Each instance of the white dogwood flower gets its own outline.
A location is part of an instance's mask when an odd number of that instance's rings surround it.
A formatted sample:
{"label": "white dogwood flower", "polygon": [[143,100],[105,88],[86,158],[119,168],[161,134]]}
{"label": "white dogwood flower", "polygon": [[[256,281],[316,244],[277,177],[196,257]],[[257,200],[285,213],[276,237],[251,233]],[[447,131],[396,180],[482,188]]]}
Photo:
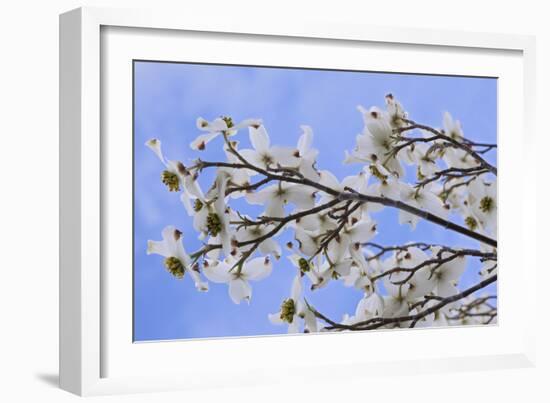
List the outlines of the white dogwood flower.
{"label": "white dogwood flower", "polygon": [[[252,225],[244,226],[238,229],[235,234],[236,238],[239,242],[250,242],[265,236],[273,230],[275,226],[272,224],[267,224],[263,225]],[[271,254],[274,258],[278,259],[281,257],[282,251],[281,247],[274,237],[268,237],[259,243],[259,251],[264,255]]]}
{"label": "white dogwood flower", "polygon": [[355,321],[357,322],[362,321],[376,317],[382,316],[384,312],[385,307],[384,298],[376,292],[372,292],[372,293],[364,295],[357,305],[355,313]]}
{"label": "white dogwood flower", "polygon": [[319,180],[319,174],[314,167],[318,153],[317,149],[312,148],[313,138],[313,132],[310,126],[302,125],[301,128],[303,132],[299,139],[297,146],[299,161],[298,170],[307,179],[315,181]]}
{"label": "white dogwood flower", "polygon": [[208,291],[208,284],[201,280],[199,273],[194,268],[190,267],[191,263],[191,259],[184,249],[182,242],[182,232],[178,230],[173,226],[166,226],[162,232],[162,241],[157,241],[149,240],[147,243],[147,254],[157,254],[165,257],[164,264],[167,270],[176,278],[181,279],[184,277],[185,273],[189,273],[193,279],[196,287],[199,291]]}
{"label": "white dogwood flower", "polygon": [[404,172],[403,168],[398,160],[392,157],[388,159],[388,155],[394,146],[392,120],[388,112],[382,110],[376,107],[367,110],[361,106],[357,106],[364,119],[364,132],[356,137],[356,146],[351,154],[346,153],[345,163],[378,163],[383,164],[388,171],[399,177],[403,176]]}
{"label": "white dogwood flower", "polygon": [[246,195],[247,201],[252,204],[265,205],[264,215],[268,217],[283,217],[285,214],[284,208],[286,204],[290,203],[295,205],[298,209],[307,209],[313,207],[315,200],[315,194],[311,188],[297,184],[282,182],[277,182],[279,183],[267,186],[258,191]]}
{"label": "white dogwood flower", "polygon": [[377,163],[372,163],[368,168],[372,175],[376,179],[375,183],[371,184],[368,189],[367,193],[371,195],[379,196],[392,199],[397,199],[399,196],[401,186],[399,181],[383,166]]}
{"label": "white dogwood flower", "polygon": [[403,121],[408,118],[408,114],[403,108],[400,102],[390,93],[385,96],[385,99],[387,112],[390,118],[390,125],[394,128],[399,128],[405,126],[406,122]]}
{"label": "white dogwood flower", "polygon": [[222,261],[213,261],[206,258],[203,270],[205,276],[212,282],[228,284],[228,290],[230,298],[235,304],[239,304],[243,299],[249,303],[252,296],[252,289],[248,281],[259,281],[269,276],[272,270],[272,263],[268,257],[262,257],[254,258],[244,263],[240,271],[234,266],[236,262],[234,258],[229,257]]}
{"label": "white dogwood flower", "polygon": [[393,256],[384,261],[384,271],[394,270],[397,268],[405,270],[396,272],[384,278],[384,285],[389,295],[399,301],[408,301],[412,302],[429,294],[433,289],[435,285],[435,280],[432,275],[430,265],[424,266],[416,270],[411,277],[410,272],[406,271],[408,269],[414,269],[421,264],[429,259],[428,255],[418,247],[410,247],[405,250],[395,252]]}
{"label": "white dogwood flower", "polygon": [[472,168],[478,165],[478,163],[469,153],[464,150],[457,148],[447,147],[444,151],[442,159],[446,164],[448,168],[458,168],[462,169],[467,168]]}
{"label": "white dogwood flower", "polygon": [[[414,188],[407,184],[401,183],[401,200],[411,206],[424,210],[442,218],[446,218],[448,215],[449,209],[442,201],[432,190],[432,186],[431,184],[421,187]],[[408,212],[404,210],[399,210],[399,223],[401,224],[408,223],[414,230],[420,218],[416,215]]]}
{"label": "white dogwood flower", "polygon": [[288,167],[297,166],[299,163],[299,150],[287,147],[271,146],[269,136],[264,126],[249,127],[249,135],[250,141],[254,149],[246,149],[240,150],[241,156],[248,162],[254,166],[264,169],[275,168],[278,166]]}
{"label": "white dogwood flower", "polygon": [[194,206],[194,227],[203,234],[203,238],[208,235],[220,241],[223,250],[226,256],[230,256],[232,249],[231,243],[234,238],[234,232],[230,224],[230,219],[231,211],[225,202],[225,194],[228,178],[226,172],[220,171],[215,181],[215,186],[208,194],[209,199],[196,199]]}
{"label": "white dogwood flower", "polygon": [[177,192],[181,191],[182,183],[182,179],[185,168],[181,162],[176,161],[166,160],[162,152],[160,139],[152,138],[145,143],[146,146],[152,150],[166,168],[161,175],[161,179],[170,192]]}
{"label": "white dogwood flower", "polygon": [[181,162],[166,160],[162,152],[160,140],[154,138],[147,141],[145,145],[152,150],[166,168],[161,175],[161,179],[170,191],[178,192],[182,190],[180,198],[186,210],[190,216],[194,215],[192,201],[198,198],[205,198],[197,180],[197,175],[187,170]]}
{"label": "white dogwood flower", "polygon": [[280,311],[276,313],[267,315],[272,324],[288,324],[288,333],[295,333],[299,332],[300,320],[300,315],[304,316],[304,304],[301,299],[302,290],[301,275],[296,275],[293,280],[291,290],[290,297],[284,300],[281,305]]}
{"label": "white dogwood flower", "polygon": [[[459,280],[466,268],[466,258],[463,256],[459,256],[448,262],[444,263],[433,269],[431,274],[434,284],[433,294],[445,298],[456,294],[459,292],[457,286]],[[453,252],[447,251],[443,251],[438,247],[434,247],[432,250],[432,255],[442,259],[450,258],[453,254]],[[450,304],[442,309],[446,312],[453,306],[453,304]]]}
{"label": "white dogwood flower", "polygon": [[443,119],[444,134],[454,140],[461,141],[464,136],[460,121],[454,120],[449,112],[445,112]]}
{"label": "white dogwood flower", "polygon": [[259,127],[263,122],[259,119],[247,119],[235,125],[231,117],[223,117],[217,118],[212,121],[208,121],[200,117],[197,120],[196,124],[198,129],[207,133],[199,135],[189,146],[194,150],[204,150],[207,144],[215,138],[222,134],[229,136],[232,136],[236,134],[238,130],[247,127]]}
{"label": "white dogwood flower", "polygon": [[495,234],[498,214],[497,213],[497,187],[496,182],[487,182],[481,177],[479,177],[469,184],[469,197],[472,203],[470,203],[473,213],[486,231],[491,234]]}

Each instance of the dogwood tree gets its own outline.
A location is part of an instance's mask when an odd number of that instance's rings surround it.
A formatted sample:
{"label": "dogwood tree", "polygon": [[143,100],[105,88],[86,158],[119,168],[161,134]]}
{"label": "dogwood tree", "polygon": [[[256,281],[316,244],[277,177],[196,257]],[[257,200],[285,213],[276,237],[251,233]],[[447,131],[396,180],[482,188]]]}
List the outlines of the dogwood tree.
{"label": "dogwood tree", "polygon": [[[161,161],[161,180],[171,194],[178,194],[203,246],[192,253],[185,250],[181,231],[168,224],[162,233],[162,241],[148,241],[147,253],[162,255],[165,268],[177,279],[190,277],[198,291],[208,291],[208,282],[227,284],[230,303],[252,302],[253,282],[266,281],[278,265],[296,271],[287,295],[282,295],[279,312],[266,312],[266,320],[288,326],[288,332],[350,331],[402,327],[416,327],[495,323],[497,315],[495,296],[483,291],[497,280],[497,168],[485,158],[486,153],[497,148],[496,144],[479,143],[465,136],[459,122],[448,113],[443,116],[442,128],[435,128],[413,121],[390,93],[385,99],[385,107],[358,108],[364,123],[363,133],[357,135],[355,149],[345,152],[343,163],[357,165],[358,174],[341,179],[316,164],[318,152],[313,145],[313,130],[305,125],[296,145],[274,145],[260,119],[248,119],[237,124],[227,115],[210,121],[199,117],[196,128],[202,132],[189,146],[198,153],[197,159],[187,166],[179,161],[166,159],[159,139],[154,138],[145,143]],[[378,228],[375,214],[383,209],[398,209],[398,224],[415,228],[420,220],[425,220],[441,231],[453,231],[475,241],[476,248],[418,242],[399,245],[382,245],[376,242],[377,232],[391,229]],[[338,319],[327,317],[304,298],[304,287],[317,291],[330,282],[340,282],[363,291],[355,310]],[[248,204],[264,206],[259,216],[250,216],[232,206],[234,199],[244,199]],[[223,147],[226,157],[224,161],[209,161],[198,154],[211,147]],[[459,289],[458,284],[466,270],[475,270],[478,281],[469,288]],[[285,231],[291,232],[294,241],[282,246],[276,238]],[[201,176],[205,170],[215,170],[215,178],[212,184],[203,183]],[[239,148],[239,136],[246,136],[247,130],[252,149]],[[408,180],[407,172],[414,172],[416,179]]]}

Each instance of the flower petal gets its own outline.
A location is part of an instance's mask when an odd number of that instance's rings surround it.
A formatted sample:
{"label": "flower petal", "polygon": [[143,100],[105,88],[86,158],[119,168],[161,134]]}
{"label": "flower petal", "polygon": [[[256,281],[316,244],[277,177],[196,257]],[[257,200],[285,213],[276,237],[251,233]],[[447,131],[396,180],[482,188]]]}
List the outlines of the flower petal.
{"label": "flower petal", "polygon": [[248,193],[246,195],[246,199],[250,204],[263,205],[265,202],[273,197],[277,191],[279,185],[271,185],[264,188],[259,191]]}
{"label": "flower petal", "polygon": [[265,211],[265,215],[268,217],[283,217],[285,216],[284,205],[284,200],[280,198],[276,197],[269,200]]}
{"label": "flower petal", "polygon": [[312,142],[313,142],[313,132],[310,126],[305,125],[301,125],[303,126],[300,126],[303,131],[303,133],[300,137],[298,141],[297,147],[299,151],[301,156],[305,156],[309,149],[310,150]]}
{"label": "flower petal", "polygon": [[222,261],[214,261],[207,259],[206,263],[203,267],[203,272],[206,278],[211,281],[215,283],[226,283],[230,282],[233,277],[233,274],[229,272],[231,266],[226,263]]}
{"label": "flower petal", "polygon": [[367,242],[373,238],[376,234],[376,223],[373,221],[360,221],[353,226],[348,233],[350,235],[352,242],[358,242],[362,243]]}
{"label": "flower petal", "polygon": [[307,209],[312,208],[315,202],[315,193],[308,187],[296,184],[288,187],[285,190],[286,195],[286,200],[294,204],[298,207],[303,209]]}
{"label": "flower petal", "polygon": [[259,152],[266,152],[270,145],[270,139],[268,134],[263,125],[256,128],[249,126],[249,134],[250,140],[255,150]]}
{"label": "flower petal", "polygon": [[156,254],[160,255],[164,257],[168,257],[172,256],[171,251],[169,247],[166,243],[165,241],[158,241],[148,240],[147,243],[147,249],[146,253],[149,255],[150,254]]}
{"label": "flower petal", "polygon": [[316,182],[319,181],[320,177],[319,173],[315,170],[314,166],[313,166],[315,162],[314,159],[307,158],[303,158],[300,163],[299,170],[300,172],[305,178]]}
{"label": "flower petal", "polygon": [[289,334],[298,333],[299,331],[299,325],[300,325],[299,321],[299,317],[296,315],[294,315],[293,321],[288,326],[288,332]]}
{"label": "flower petal", "polygon": [[270,254],[275,258],[278,259],[281,257],[282,251],[281,247],[278,242],[271,238],[264,240],[259,246],[259,249],[261,253],[265,255]]}
{"label": "flower petal", "polygon": [[180,200],[184,206],[186,211],[189,216],[194,216],[195,212],[191,203],[191,200],[188,194],[185,191],[180,194]]}
{"label": "flower petal", "polygon": [[297,157],[298,153],[296,149],[285,147],[274,146],[269,149],[269,154],[272,158],[274,162],[270,165],[275,166],[278,164],[284,166],[289,166],[293,167],[297,166],[300,162],[299,158]]}
{"label": "flower petal", "polygon": [[299,248],[301,252],[308,256],[312,256],[316,252],[319,247],[318,243],[316,242],[315,237],[313,233],[296,227],[295,235],[295,239],[299,242]]}
{"label": "flower petal", "polygon": [[153,151],[164,165],[166,165],[166,164],[161,148],[161,141],[155,138],[149,140],[144,144],[148,147]]}
{"label": "flower petal", "polygon": [[258,281],[263,279],[270,275],[272,270],[272,263],[268,257],[259,257],[250,260],[244,264],[242,271],[242,275],[248,280]]}
{"label": "flower petal", "polygon": [[235,304],[240,304],[241,300],[246,299],[249,301],[251,297],[252,291],[249,283],[241,278],[230,280],[229,285],[229,293],[230,297]]}
{"label": "flower petal", "polygon": [[292,284],[291,291],[291,297],[294,301],[296,304],[301,298],[302,288],[301,279],[300,275],[296,275],[294,279]]}
{"label": "flower petal", "polygon": [[272,314],[268,314],[268,318],[271,323],[277,325],[283,324],[284,322],[281,318],[281,312],[279,312]]}
{"label": "flower petal", "polygon": [[188,270],[188,271],[190,275],[194,281],[194,284],[197,290],[201,292],[204,292],[208,291],[209,287],[207,282],[202,281],[198,272],[192,269]]}
{"label": "flower petal", "polygon": [[198,136],[193,140],[190,144],[191,149],[196,150],[203,150],[207,144],[215,138],[221,133],[218,132],[208,132],[210,133],[205,133]]}
{"label": "flower petal", "polygon": [[340,184],[337,178],[330,171],[324,170],[319,172],[320,178],[319,182],[320,184],[333,189],[336,190],[340,190]]}

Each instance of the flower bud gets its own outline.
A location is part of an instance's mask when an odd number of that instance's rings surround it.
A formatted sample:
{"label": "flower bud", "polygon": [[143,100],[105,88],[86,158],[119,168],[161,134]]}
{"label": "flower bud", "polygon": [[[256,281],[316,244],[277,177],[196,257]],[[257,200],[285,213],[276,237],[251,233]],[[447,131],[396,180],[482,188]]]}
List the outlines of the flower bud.
{"label": "flower bud", "polygon": [[281,312],[280,316],[281,320],[282,320],[288,323],[292,323],[296,312],[296,306],[294,300],[291,298],[289,298],[284,300],[281,306]]}
{"label": "flower bud", "polygon": [[221,232],[222,226],[220,218],[216,213],[211,213],[207,215],[206,226],[209,234],[214,237],[216,236]]}
{"label": "flower bud", "polygon": [[178,279],[184,278],[183,277],[185,272],[185,268],[181,260],[176,257],[169,257],[165,259],[164,264],[166,268],[172,275]]}
{"label": "flower bud", "polygon": [[180,183],[178,176],[174,173],[170,171],[166,170],[164,170],[161,175],[161,179],[163,184],[164,184],[168,187],[169,191],[179,191],[180,189]]}

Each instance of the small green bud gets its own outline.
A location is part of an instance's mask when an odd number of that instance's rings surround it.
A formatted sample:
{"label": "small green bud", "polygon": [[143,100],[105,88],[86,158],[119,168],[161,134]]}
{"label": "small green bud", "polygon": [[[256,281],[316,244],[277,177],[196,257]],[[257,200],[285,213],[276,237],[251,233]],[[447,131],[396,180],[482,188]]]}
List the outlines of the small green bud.
{"label": "small green bud", "polygon": [[284,321],[288,323],[292,323],[296,312],[296,306],[294,300],[291,298],[289,298],[284,300],[281,306],[281,313],[280,318]]}
{"label": "small green bud", "polygon": [[164,264],[166,268],[172,275],[178,279],[184,278],[183,277],[185,272],[185,268],[181,260],[175,257],[169,257],[165,259]]}
{"label": "small green bud", "polygon": [[210,213],[207,217],[206,224],[208,232],[211,236],[216,236],[221,232],[222,226],[220,218],[216,213]]}
{"label": "small green bud", "polygon": [[304,273],[309,272],[311,268],[311,264],[304,258],[300,258],[298,261],[299,267],[301,272]]}
{"label": "small green bud", "polygon": [[227,126],[227,128],[230,128],[234,126],[234,124],[232,118],[227,116],[222,116],[221,118],[223,119]]}
{"label": "small green bud", "polygon": [[180,189],[180,182],[178,176],[174,173],[167,170],[164,170],[161,175],[161,179],[163,184],[164,184],[168,187],[169,191],[179,191]]}
{"label": "small green bud", "polygon": [[426,176],[422,174],[421,167],[419,166],[417,166],[417,170],[416,175],[417,173],[417,179],[420,181],[424,181],[422,180],[426,179]]}
{"label": "small green bud", "polygon": [[274,162],[272,158],[269,154],[263,154],[261,158],[261,161],[267,166],[274,164]]}
{"label": "small green bud", "polygon": [[379,169],[374,165],[370,165],[369,168],[371,174],[377,178],[382,181],[386,181],[388,178],[388,176],[381,173]]}
{"label": "small green bud", "polygon": [[490,211],[491,211],[494,206],[494,201],[491,197],[485,196],[487,197],[482,198],[480,202],[480,206],[479,206],[482,212],[486,213]]}
{"label": "small green bud", "polygon": [[465,220],[465,223],[470,230],[475,230],[478,226],[477,220],[473,217],[472,216],[468,216]]}
{"label": "small green bud", "polygon": [[199,212],[202,208],[204,206],[203,202],[199,199],[196,199],[194,203],[194,207],[193,208],[195,212]]}

